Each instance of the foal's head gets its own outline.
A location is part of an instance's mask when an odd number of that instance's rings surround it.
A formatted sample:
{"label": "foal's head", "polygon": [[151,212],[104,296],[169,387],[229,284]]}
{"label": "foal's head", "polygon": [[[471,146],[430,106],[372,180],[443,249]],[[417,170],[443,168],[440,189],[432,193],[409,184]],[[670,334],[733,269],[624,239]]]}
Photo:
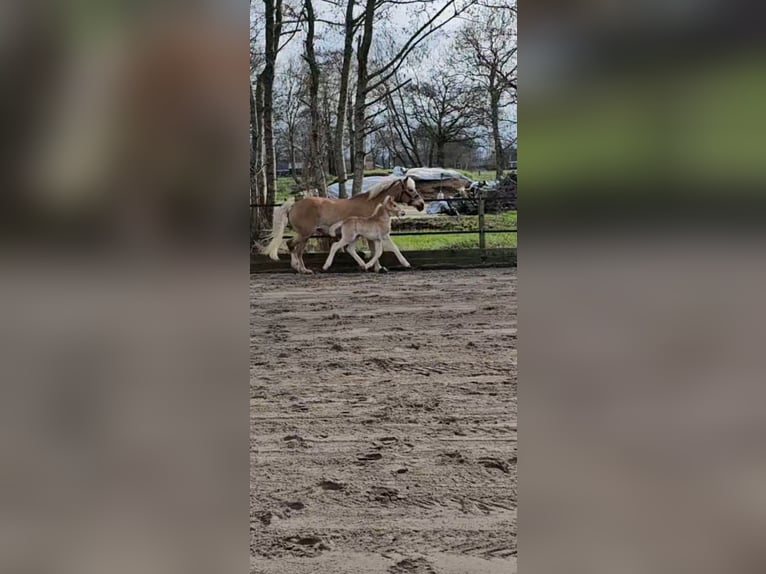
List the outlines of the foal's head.
{"label": "foal's head", "polygon": [[396,203],[392,196],[387,196],[382,205],[383,209],[387,212],[389,216],[394,217],[404,217],[406,214],[404,210]]}

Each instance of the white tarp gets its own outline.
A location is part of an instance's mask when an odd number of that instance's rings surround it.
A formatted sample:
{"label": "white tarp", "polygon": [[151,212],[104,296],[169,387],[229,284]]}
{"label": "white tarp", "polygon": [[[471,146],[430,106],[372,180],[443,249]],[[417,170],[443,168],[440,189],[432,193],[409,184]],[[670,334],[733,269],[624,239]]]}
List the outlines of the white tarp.
{"label": "white tarp", "polygon": [[473,181],[466,176],[454,170],[439,168],[428,168],[422,167],[420,168],[410,168],[404,173],[408,176],[411,177],[417,181],[436,181],[452,179],[456,179],[465,181],[467,185]]}
{"label": "white tarp", "polygon": [[[391,177],[392,176],[368,176],[363,178],[362,185],[362,192],[366,191],[371,187],[380,182]],[[338,183],[334,183],[330,185],[329,184],[327,189],[329,198],[338,198],[339,188]],[[353,183],[353,180],[348,180],[345,185],[347,196],[350,196]]]}
{"label": "white tarp", "polygon": [[[453,179],[465,180],[467,188],[473,181],[466,176],[454,170],[438,168],[411,168],[407,170],[398,166],[393,169],[392,174],[387,176],[367,176],[363,178],[362,185],[362,192],[366,191],[371,187],[385,179],[392,177],[401,177],[405,175],[409,176],[418,181],[437,181]],[[338,183],[334,183],[328,186],[328,197],[333,198],[338,198]],[[349,179],[346,183],[346,193],[350,194],[353,182]]]}

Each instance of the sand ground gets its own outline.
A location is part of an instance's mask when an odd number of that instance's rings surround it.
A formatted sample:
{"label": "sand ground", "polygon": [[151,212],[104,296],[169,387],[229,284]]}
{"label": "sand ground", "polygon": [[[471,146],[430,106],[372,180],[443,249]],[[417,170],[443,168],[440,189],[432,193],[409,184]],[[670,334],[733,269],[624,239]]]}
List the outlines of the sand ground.
{"label": "sand ground", "polygon": [[425,573],[456,574],[511,573],[516,571],[517,338],[516,269],[476,269],[456,271],[419,271],[387,274],[330,274],[307,277],[289,274],[252,275],[250,289],[251,347],[251,482],[250,515],[251,572],[273,574],[418,574]]}

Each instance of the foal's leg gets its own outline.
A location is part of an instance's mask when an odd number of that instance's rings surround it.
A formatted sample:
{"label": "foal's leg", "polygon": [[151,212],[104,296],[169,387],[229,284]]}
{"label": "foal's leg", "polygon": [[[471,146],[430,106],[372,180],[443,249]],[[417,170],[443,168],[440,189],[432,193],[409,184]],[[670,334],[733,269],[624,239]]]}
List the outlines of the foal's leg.
{"label": "foal's leg", "polygon": [[329,269],[333,262],[335,254],[340,250],[346,245],[343,238],[337,242],[333,243],[331,247],[330,252],[323,266],[323,271]]}
{"label": "foal's leg", "polygon": [[[383,243],[380,239],[375,242],[375,252],[373,258],[366,264],[365,268],[368,269],[372,266],[377,263],[383,251]],[[378,266],[379,268],[379,263]]]}
{"label": "foal's leg", "polygon": [[363,259],[359,255],[355,248],[355,243],[353,239],[346,248],[346,252],[353,257],[355,261],[356,261],[360,268],[365,269],[365,263]]}
{"label": "foal's leg", "polygon": [[[373,264],[374,261],[374,271],[377,272],[381,271],[382,267],[378,260],[380,258],[374,258],[373,255],[378,243],[374,240],[367,239],[367,241],[370,248],[371,256],[372,257],[369,263]],[[370,265],[365,264],[365,269],[369,269]]]}
{"label": "foal's leg", "polygon": [[406,260],[397,247],[391,238],[387,235],[384,239],[385,244],[394,254],[397,258],[401,265],[407,268],[411,267],[410,263]]}

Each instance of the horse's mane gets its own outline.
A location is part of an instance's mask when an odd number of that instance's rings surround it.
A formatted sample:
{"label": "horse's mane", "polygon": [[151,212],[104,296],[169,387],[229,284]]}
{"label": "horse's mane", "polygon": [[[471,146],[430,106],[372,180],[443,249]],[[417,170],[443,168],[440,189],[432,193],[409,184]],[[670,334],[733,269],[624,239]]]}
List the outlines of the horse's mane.
{"label": "horse's mane", "polygon": [[378,216],[384,209],[384,204],[380,202],[375,208],[373,212],[370,216],[370,218],[374,218]]}
{"label": "horse's mane", "polygon": [[392,177],[383,180],[370,188],[366,193],[369,199],[373,199],[391,187],[395,181],[405,179],[400,177]]}

